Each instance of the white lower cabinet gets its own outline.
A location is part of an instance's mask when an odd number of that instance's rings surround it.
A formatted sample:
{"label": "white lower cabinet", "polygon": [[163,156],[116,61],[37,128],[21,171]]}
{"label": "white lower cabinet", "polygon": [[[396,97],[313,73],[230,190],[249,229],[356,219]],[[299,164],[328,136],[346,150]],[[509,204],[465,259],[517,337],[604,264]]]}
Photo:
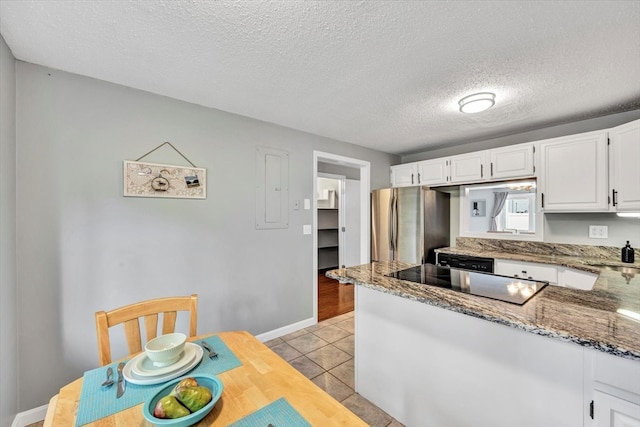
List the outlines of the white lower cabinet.
{"label": "white lower cabinet", "polygon": [[640,427],[640,362],[624,359],[585,348],[585,396],[587,405],[589,409],[584,425],[588,427]]}
{"label": "white lower cabinet", "polygon": [[500,275],[524,279],[543,281],[549,282],[549,284],[576,289],[585,290],[591,290],[593,287],[599,275],[598,274],[557,265],[534,263],[518,261],[494,259],[494,273]]}
{"label": "white lower cabinet", "polygon": [[551,265],[514,261],[500,260],[496,259],[494,265],[494,270],[495,274],[525,279],[529,279],[549,282],[550,284],[554,284],[558,283],[558,271],[556,267]]}
{"label": "white lower cabinet", "polygon": [[640,405],[629,402],[618,397],[594,390],[593,394],[594,398],[593,417],[593,426],[600,427],[636,427],[640,426]]}
{"label": "white lower cabinet", "polygon": [[584,290],[592,290],[599,275],[599,274],[565,267],[557,266],[558,274],[558,285],[575,289]]}

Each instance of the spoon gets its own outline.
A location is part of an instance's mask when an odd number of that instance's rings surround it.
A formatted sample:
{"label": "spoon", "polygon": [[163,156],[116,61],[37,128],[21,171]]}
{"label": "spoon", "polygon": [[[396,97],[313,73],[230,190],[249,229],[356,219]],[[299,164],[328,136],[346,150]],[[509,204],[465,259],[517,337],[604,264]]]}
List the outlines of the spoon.
{"label": "spoon", "polygon": [[107,380],[101,384],[104,387],[109,387],[114,384],[114,380],[112,378],[113,374],[113,370],[112,367],[109,367],[107,371]]}

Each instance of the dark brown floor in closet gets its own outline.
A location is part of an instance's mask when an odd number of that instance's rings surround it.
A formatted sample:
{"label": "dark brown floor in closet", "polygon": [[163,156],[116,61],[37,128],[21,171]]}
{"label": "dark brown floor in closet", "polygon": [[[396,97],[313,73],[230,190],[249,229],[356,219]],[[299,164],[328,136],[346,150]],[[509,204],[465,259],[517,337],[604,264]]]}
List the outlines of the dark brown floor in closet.
{"label": "dark brown floor in closet", "polygon": [[341,284],[336,280],[327,278],[321,270],[318,276],[318,322],[343,314],[353,311],[354,307],[354,285],[350,284]]}

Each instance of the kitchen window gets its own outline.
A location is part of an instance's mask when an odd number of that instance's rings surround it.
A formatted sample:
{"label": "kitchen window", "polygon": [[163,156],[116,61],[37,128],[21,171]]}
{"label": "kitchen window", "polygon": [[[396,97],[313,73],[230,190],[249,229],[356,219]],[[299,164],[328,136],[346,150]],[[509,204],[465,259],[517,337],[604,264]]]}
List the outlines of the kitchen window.
{"label": "kitchen window", "polygon": [[536,181],[528,180],[508,182],[460,186],[460,237],[494,238],[498,239],[543,241],[542,215],[537,212],[536,199]]}

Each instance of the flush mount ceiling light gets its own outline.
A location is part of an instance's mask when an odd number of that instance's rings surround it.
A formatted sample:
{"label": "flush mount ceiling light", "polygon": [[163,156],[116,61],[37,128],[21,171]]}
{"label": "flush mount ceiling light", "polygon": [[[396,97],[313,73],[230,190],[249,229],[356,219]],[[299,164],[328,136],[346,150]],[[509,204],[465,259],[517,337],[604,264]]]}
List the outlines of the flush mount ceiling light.
{"label": "flush mount ceiling light", "polygon": [[483,92],[470,95],[460,99],[459,103],[460,107],[460,111],[464,113],[475,113],[479,112],[484,111],[492,107],[495,103],[495,94],[488,92]]}

